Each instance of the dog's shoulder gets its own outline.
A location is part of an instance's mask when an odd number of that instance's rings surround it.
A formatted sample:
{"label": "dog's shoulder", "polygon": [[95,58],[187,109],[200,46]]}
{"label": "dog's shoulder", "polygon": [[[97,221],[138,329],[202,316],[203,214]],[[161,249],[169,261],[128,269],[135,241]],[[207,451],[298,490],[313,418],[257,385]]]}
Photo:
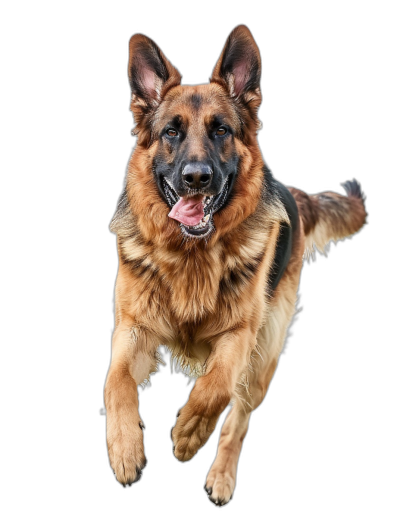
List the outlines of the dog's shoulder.
{"label": "dog's shoulder", "polygon": [[138,235],[139,232],[137,224],[130,205],[126,186],[125,185],[123,191],[120,195],[115,213],[110,224],[110,231],[116,234],[119,238],[126,239],[131,239]]}

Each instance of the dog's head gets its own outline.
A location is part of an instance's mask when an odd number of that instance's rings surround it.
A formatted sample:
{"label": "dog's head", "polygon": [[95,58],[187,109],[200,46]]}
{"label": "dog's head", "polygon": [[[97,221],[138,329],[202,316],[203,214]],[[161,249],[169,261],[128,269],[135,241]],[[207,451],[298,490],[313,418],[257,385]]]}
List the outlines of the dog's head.
{"label": "dog's head", "polygon": [[138,34],[131,37],[128,73],[132,92],[131,108],[136,122],[135,133],[138,137],[137,147],[131,162],[130,178],[140,182],[141,192],[132,182],[141,206],[138,211],[142,218],[142,225],[152,223],[153,238],[163,228],[168,238],[191,240],[208,240],[212,234],[221,235],[254,211],[260,195],[262,176],[262,160],[256,137],[258,126],[257,110],[261,102],[260,84],[261,62],[258,48],[248,28],[241,25],[232,31],[215,67],[209,85],[182,86],[180,73],[167,59],[155,43],[145,36]]}

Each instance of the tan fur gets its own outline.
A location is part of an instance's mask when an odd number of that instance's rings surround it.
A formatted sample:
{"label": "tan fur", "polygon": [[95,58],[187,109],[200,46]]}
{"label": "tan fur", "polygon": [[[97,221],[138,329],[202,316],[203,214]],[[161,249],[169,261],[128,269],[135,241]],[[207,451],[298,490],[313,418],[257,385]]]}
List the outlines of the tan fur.
{"label": "tan fur", "polygon": [[[235,488],[237,463],[251,412],[262,402],[274,373],[294,311],[303,255],[314,244],[321,248],[331,239],[342,238],[359,229],[365,220],[365,209],[355,187],[347,198],[328,192],[314,197],[291,188],[301,214],[293,227],[291,255],[278,285],[273,290],[271,284],[278,245],[282,232],[291,222],[280,196],[272,190],[272,181],[265,182],[263,161],[256,137],[257,124],[256,113],[260,100],[259,89],[250,88],[238,108],[237,97],[233,92],[242,86],[234,78],[224,79],[219,59],[210,84],[193,87],[179,85],[181,75],[169,62],[165,65],[169,75],[167,87],[157,78],[151,98],[132,97],[132,108],[137,124],[138,143],[129,162],[125,192],[110,227],[118,236],[119,268],[115,293],[115,326],[111,364],[106,382],[107,438],[110,460],[118,481],[125,485],[138,480],[145,462],[141,419],[138,410],[137,385],[147,381],[158,365],[157,348],[161,343],[169,347],[175,360],[187,373],[198,378],[186,404],[181,410],[172,433],[175,457],[183,461],[190,459],[205,443],[214,429],[220,415],[231,401],[233,406],[223,427],[217,457],[207,478],[206,488],[212,501],[221,505],[228,502]],[[169,207],[161,197],[152,173],[152,164],[157,153],[169,164],[173,159],[172,149],[159,138],[164,123],[178,113],[186,123],[188,154],[200,156],[204,147],[205,127],[214,114],[223,113],[235,132],[234,142],[224,146],[221,157],[229,159],[233,149],[240,159],[239,171],[230,200],[226,206],[214,214],[214,231],[207,240],[184,238],[177,222],[169,217]],[[144,36],[133,36],[130,45],[130,69],[141,46],[150,46],[153,54],[156,46]],[[231,40],[239,39],[258,50],[248,29],[242,26],[232,32]],[[192,103],[197,98],[203,105],[194,110]],[[145,81],[151,78],[146,70]]]}
{"label": "tan fur", "polygon": [[299,211],[304,221],[304,230],[306,237],[306,256],[312,255],[316,249],[321,253],[325,253],[327,245],[331,241],[337,241],[356,233],[364,225],[367,216],[364,204],[364,198],[362,194],[358,196],[352,195],[352,189],[346,189],[348,196],[346,197],[333,192],[325,192],[313,195],[308,195],[297,189],[293,188],[289,188],[298,205]]}

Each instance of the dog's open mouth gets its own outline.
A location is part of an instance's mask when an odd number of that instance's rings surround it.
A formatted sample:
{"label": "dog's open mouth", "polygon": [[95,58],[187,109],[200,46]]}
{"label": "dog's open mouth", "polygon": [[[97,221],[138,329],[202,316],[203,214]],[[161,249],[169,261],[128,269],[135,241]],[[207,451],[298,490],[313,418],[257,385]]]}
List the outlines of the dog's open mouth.
{"label": "dog's open mouth", "polygon": [[164,177],[162,178],[164,193],[171,210],[167,216],[180,222],[181,230],[185,235],[196,238],[204,238],[212,232],[213,228],[213,214],[223,207],[227,199],[229,187],[230,189],[231,175],[226,180],[220,193],[216,195],[208,195],[196,193],[196,195],[189,195],[182,197],[178,195],[172,186]]}

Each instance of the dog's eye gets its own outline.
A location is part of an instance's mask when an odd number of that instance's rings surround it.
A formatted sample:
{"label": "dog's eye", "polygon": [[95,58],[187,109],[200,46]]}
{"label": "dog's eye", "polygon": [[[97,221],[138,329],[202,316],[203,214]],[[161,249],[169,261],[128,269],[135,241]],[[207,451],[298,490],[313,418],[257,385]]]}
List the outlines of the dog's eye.
{"label": "dog's eye", "polygon": [[178,136],[178,132],[174,129],[173,128],[169,128],[166,132],[167,135],[171,137],[175,137]]}
{"label": "dog's eye", "polygon": [[226,134],[227,133],[227,129],[224,127],[219,127],[216,132],[217,137],[218,136],[222,136]]}

